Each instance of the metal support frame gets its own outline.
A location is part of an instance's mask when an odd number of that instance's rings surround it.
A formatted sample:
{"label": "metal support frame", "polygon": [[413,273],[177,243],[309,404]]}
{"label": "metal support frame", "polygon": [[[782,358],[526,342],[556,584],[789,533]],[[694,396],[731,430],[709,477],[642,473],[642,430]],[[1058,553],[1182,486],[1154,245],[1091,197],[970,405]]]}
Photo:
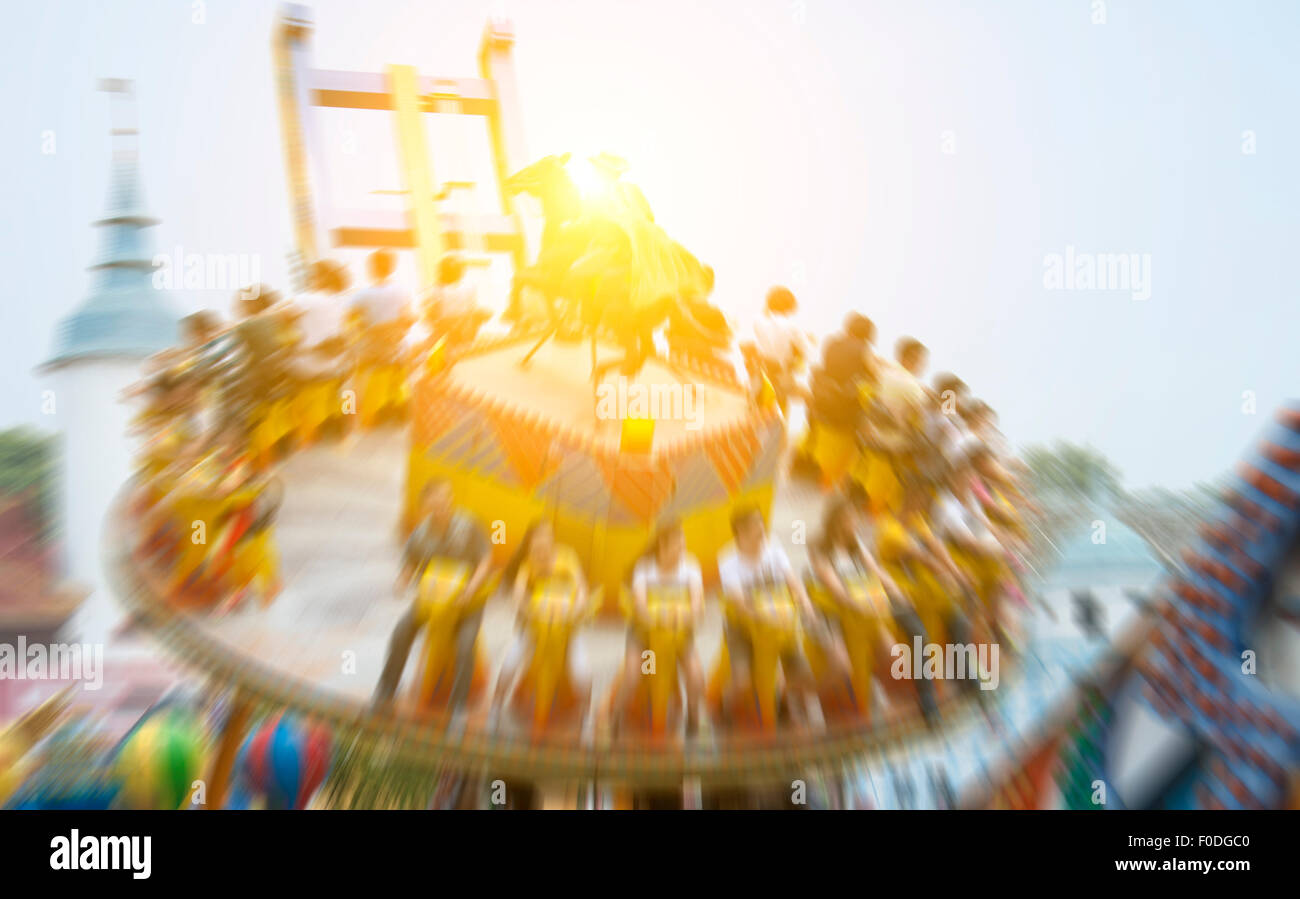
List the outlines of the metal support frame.
{"label": "metal support frame", "polygon": [[[390,66],[384,74],[312,69],[310,54],[311,16],[306,6],[286,5],[274,30],[273,44],[287,177],[296,249],[302,268],[321,258],[332,248],[389,248],[415,250],[422,289],[434,285],[437,260],[446,249],[462,248],[464,231],[483,235],[483,249],[511,254],[516,270],[526,264],[528,240],[521,216],[504,189],[504,180],[527,163],[512,49],[514,33],[508,21],[492,19],[485,29],[479,51],[480,78],[424,77],[411,66]],[[313,109],[317,107],[393,111],[407,208],[403,213],[371,212],[343,221],[332,211]],[[421,114],[433,112],[485,116],[489,129],[493,166],[502,205],[499,213],[466,217],[447,214],[438,209],[437,187]]]}

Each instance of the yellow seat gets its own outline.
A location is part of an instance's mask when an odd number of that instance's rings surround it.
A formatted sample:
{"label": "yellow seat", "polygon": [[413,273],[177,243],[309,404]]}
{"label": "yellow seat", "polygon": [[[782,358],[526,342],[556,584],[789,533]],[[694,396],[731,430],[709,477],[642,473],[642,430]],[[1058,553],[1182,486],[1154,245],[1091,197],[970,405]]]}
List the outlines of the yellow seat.
{"label": "yellow seat", "polygon": [[724,609],[729,625],[747,635],[751,643],[750,684],[733,683],[733,674],[725,639],[708,690],[711,704],[720,705],[723,694],[729,690],[735,695],[751,694],[752,703],[735,703],[736,718],[742,726],[750,722],[760,730],[768,732],[775,730],[780,697],[778,672],[782,657],[800,650],[801,630],[796,606],[787,586],[781,585],[753,588],[748,606],[756,611],[752,616],[736,608],[730,600],[725,601]]}
{"label": "yellow seat", "polygon": [[533,651],[513,697],[513,707],[530,719],[534,736],[542,735],[554,722],[571,719],[580,712],[587,692],[574,682],[568,673],[572,638],[599,605],[599,590],[594,591],[582,609],[577,608],[578,596],[575,585],[568,579],[541,580],[529,596],[524,614],[525,624],[531,637]]}
{"label": "yellow seat", "polygon": [[[471,566],[463,561],[439,558],[431,561],[421,578],[417,597],[419,618],[424,622],[422,659],[419,673],[414,686],[414,699],[417,707],[426,710],[445,707],[451,696],[451,691],[459,664],[458,631],[466,615],[481,607],[496,586],[497,578],[489,578],[473,597],[463,599],[462,591],[471,573]],[[468,698],[472,699],[482,691],[486,683],[487,671],[476,642],[473,673]]]}
{"label": "yellow seat", "polygon": [[274,462],[276,446],[293,431],[294,422],[292,397],[264,401],[255,413],[254,422],[249,440],[250,457],[257,466],[264,468]]}
{"label": "yellow seat", "polygon": [[822,424],[811,424],[804,439],[800,454],[813,462],[820,474],[820,483],[823,488],[831,488],[839,484],[849,474],[859,454],[856,436],[852,430],[832,427]]}
{"label": "yellow seat", "polygon": [[990,610],[994,609],[1003,583],[1010,574],[1010,570],[1005,560],[999,553],[975,550],[959,544],[949,544],[949,551],[955,563],[967,573],[982,604]]}
{"label": "yellow seat", "polygon": [[299,446],[308,446],[315,442],[324,426],[334,414],[340,387],[338,379],[320,379],[310,381],[300,387],[293,397],[291,412],[293,431]]}
{"label": "yellow seat", "polygon": [[[892,610],[883,583],[874,576],[865,574],[845,579],[844,585],[853,603],[846,608],[823,586],[815,582],[810,584],[809,595],[815,606],[840,625],[850,665],[851,704],[858,714],[866,717],[870,712],[872,679],[876,662],[876,651],[882,632],[893,628]],[[826,683],[832,679],[831,667],[824,651],[814,641],[806,640],[804,648],[817,681],[828,685],[832,696],[837,685]]]}
{"label": "yellow seat", "polygon": [[360,371],[360,385],[359,416],[361,427],[368,428],[376,424],[382,415],[390,410],[398,408],[406,401],[406,387],[405,374],[402,366],[385,362],[363,365]]}
{"label": "yellow seat", "polygon": [[850,476],[863,487],[869,499],[871,511],[876,514],[884,513],[895,514],[901,509],[903,498],[903,487],[898,473],[894,467],[894,459],[890,454],[874,449],[865,449],[857,456],[851,467]]}
{"label": "yellow seat", "polygon": [[652,736],[661,737],[666,734],[681,688],[678,669],[682,654],[693,638],[694,623],[688,587],[651,586],[646,591],[646,610],[643,616],[636,608],[632,594],[624,589],[620,596],[621,610],[637,634],[643,648],[653,654],[655,668],[653,676],[641,678],[629,702],[634,722],[647,719],[648,730]]}

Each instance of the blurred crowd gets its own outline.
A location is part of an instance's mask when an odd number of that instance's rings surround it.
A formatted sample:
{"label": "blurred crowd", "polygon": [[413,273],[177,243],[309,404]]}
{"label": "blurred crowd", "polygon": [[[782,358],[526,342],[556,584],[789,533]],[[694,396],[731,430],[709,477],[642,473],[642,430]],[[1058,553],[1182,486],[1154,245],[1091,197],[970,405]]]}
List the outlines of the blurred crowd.
{"label": "blurred crowd", "polygon": [[305,288],[289,300],[261,284],[236,294],[227,321],[210,309],[183,318],[179,345],[148,360],[142,380],[130,391],[142,406],[134,427],[143,444],[133,501],[147,526],[142,551],[167,563],[169,596],[179,601],[229,610],[253,594],[268,603],[279,589],[278,564],[270,529],[281,497],[272,473],[274,463],[292,450],[403,418],[407,401],[407,374],[432,354],[444,359],[472,340],[487,316],[479,310],[465,260],[452,252],[441,261],[437,286],[415,302],[394,279],[395,255],[379,249],[368,260],[369,285],[351,291],[348,270],[329,260],[317,261],[306,273]]}
{"label": "blurred crowd", "polygon": [[[666,706],[680,700],[685,732],[695,732],[706,706],[714,726],[809,726],[843,716],[859,720],[871,716],[880,684],[895,708],[912,704],[931,722],[938,721],[941,695],[997,677],[995,672],[974,671],[960,683],[892,674],[899,646],[1009,641],[1007,599],[1025,601],[1020,582],[1029,548],[1025,515],[1033,509],[991,409],[950,373],[923,382],[928,351],[916,339],[900,339],[894,361],[876,355],[873,324],[861,314],[849,315],[843,331],[827,338],[819,362],[809,367],[811,342],[793,322],[798,303],[788,289],[774,288],[751,341],[740,346],[756,405],[807,406],[808,431],[795,449],[795,477],[811,475],[820,483],[824,508],[819,530],[787,540],[807,547],[807,566],[799,571],[781,534],[791,522],[774,522],[759,507],[737,506],[731,519],[732,541],[717,557],[717,597],[724,621],[723,646],[712,672],[705,674],[693,641],[707,604],[704,573],[681,520],[662,521],[624,581],[620,605],[628,621],[624,666],[609,695],[593,706],[601,722],[661,727],[664,708],[655,709],[654,683],[668,683]],[[439,630],[445,655],[456,661],[424,681],[445,677],[452,687],[437,697],[426,691],[416,701],[448,706],[456,716],[470,695],[483,607],[500,583],[516,627],[489,704],[492,719],[511,705],[526,712],[546,704],[550,716],[566,701],[579,721],[592,698],[583,629],[599,602],[575,550],[558,541],[554,521],[535,521],[503,572],[494,572],[484,524],[456,506],[450,484],[434,480],[421,497],[420,523],[407,546],[398,593],[414,592],[413,604],[395,631],[376,700],[391,702],[419,629]],[[799,385],[802,370],[811,367],[809,386]]]}
{"label": "blurred crowd", "polygon": [[[1024,516],[1031,507],[992,410],[951,373],[925,382],[928,349],[913,337],[898,340],[893,360],[877,354],[873,322],[856,312],[820,348],[796,324],[797,301],[789,289],[773,288],[740,354],[754,403],[790,412],[798,404],[806,409],[807,432],[791,446],[794,477],[813,477],[826,496],[820,528],[806,536],[807,568],[797,572],[777,527],[757,508],[734,509],[731,543],[718,558],[718,594],[725,617],[724,650],[714,672],[705,677],[692,638],[705,606],[704,576],[679,521],[663,522],[627,579],[621,606],[629,621],[625,669],[604,707],[613,721],[634,705],[661,726],[664,702],[679,698],[686,731],[696,730],[706,701],[719,722],[754,715],[764,727],[774,715],[800,725],[842,714],[869,716],[899,645],[1007,641],[1005,599],[1024,599],[1018,582],[1028,548]],[[281,588],[273,528],[281,496],[273,462],[292,450],[404,417],[408,377],[416,366],[450,364],[484,324],[463,259],[451,253],[441,263],[437,287],[416,303],[393,281],[394,255],[381,249],[369,257],[369,285],[350,292],[347,270],[325,261],[310,268],[306,290],[288,301],[262,286],[237,294],[229,322],[206,310],[184,319],[181,345],[152,359],[134,392],[144,403],[136,423],[145,443],[131,501],[145,526],[139,551],[166,575],[165,591],[173,602],[227,611],[252,597],[269,604]],[[557,541],[552,521],[537,521],[504,571],[494,570],[483,524],[457,509],[448,484],[426,486],[397,586],[413,603],[395,631],[376,698],[391,700],[415,638],[434,621],[446,632],[440,700],[457,713],[470,697],[483,604],[501,583],[517,628],[490,703],[494,716],[509,705],[583,713],[590,701],[582,630],[601,601],[588,585],[577,553]],[[641,663],[648,651],[670,655],[671,699],[647,693]],[[944,687],[924,678],[906,687],[928,720],[935,720]]]}
{"label": "blurred crowd", "polygon": [[[792,450],[792,475],[811,479],[830,494],[820,537],[808,547],[814,589],[830,600],[821,604],[828,619],[842,623],[855,614],[855,594],[874,596],[879,613],[867,631],[875,631],[885,654],[896,640],[941,644],[993,640],[1009,649],[1005,600],[1026,601],[1020,584],[1030,550],[1029,529],[1036,508],[1025,487],[1026,471],[998,429],[995,412],[956,375],[942,371],[926,381],[929,351],[916,337],[899,337],[891,359],[876,351],[876,325],[862,313],[848,313],[841,330],[823,340],[820,353],[797,323],[798,303],[788,289],[772,288],[745,353],[752,393],[788,413],[792,404],[803,404],[808,428]],[[918,684],[923,711],[932,718],[935,699],[931,686]]]}

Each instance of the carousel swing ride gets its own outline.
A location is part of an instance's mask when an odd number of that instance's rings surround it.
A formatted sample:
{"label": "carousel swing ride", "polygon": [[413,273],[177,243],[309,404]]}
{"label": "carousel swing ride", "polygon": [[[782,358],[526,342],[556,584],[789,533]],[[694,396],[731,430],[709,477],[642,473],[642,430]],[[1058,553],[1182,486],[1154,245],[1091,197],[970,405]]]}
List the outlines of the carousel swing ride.
{"label": "carousel swing ride", "polygon": [[[1216,585],[1250,592],[1244,580],[1273,564],[1214,531],[1209,539],[1230,561],[1201,561],[1143,614],[1127,617],[1113,644],[1025,636],[1027,665],[1012,664],[996,694],[940,688],[937,728],[907,695],[881,712],[874,691],[898,692],[885,659],[869,648],[889,610],[882,593],[865,583],[848,609],[810,582],[812,601],[850,644],[843,670],[808,637],[789,588],[767,590],[757,617],[697,610],[682,587],[651,588],[643,604],[632,600],[626,578],[662,524],[677,522],[711,596],[735,512],[755,509],[770,523],[816,519],[823,493],[780,475],[787,423],[779,408],[738,378],[728,361],[732,335],[709,299],[713,272],[665,233],[615,157],[597,157],[580,185],[567,155],[527,160],[509,24],[493,20],[483,33],[479,78],[428,77],[401,65],[376,74],[313,69],[308,11],[289,6],[277,22],[273,45],[296,254],[304,272],[337,249],[402,249],[414,254],[421,296],[445,285],[448,253],[478,249],[510,258],[514,272],[502,333],[434,321],[428,339],[404,355],[366,351],[364,336],[309,388],[246,397],[240,444],[180,465],[175,442],[153,440],[110,525],[110,571],[129,610],[222,697],[223,713],[205,754],[193,723],[167,710],[119,749],[131,771],[149,771],[152,746],[169,746],[180,767],[154,778],[136,773],[125,795],[144,805],[185,806],[181,782],[206,771],[207,807],[244,803],[255,793],[271,807],[638,806],[642,804],[790,806],[791,785],[812,783],[824,805],[894,807],[1078,803],[1083,781],[1111,776],[1120,754],[1105,738],[1137,701],[1164,718],[1193,717],[1204,739],[1246,758],[1266,741],[1274,765],[1262,779],[1228,781],[1215,765],[1178,787],[1188,804],[1283,804],[1297,755],[1295,707],[1252,695],[1259,716],[1223,737],[1220,652],[1237,609]],[[430,486],[449,485],[457,509],[489,533],[493,575],[466,589],[475,572],[453,559],[434,559],[417,578],[417,669],[391,704],[368,700],[402,603],[389,595],[400,558],[393,532],[411,534]],[[326,222],[330,179],[320,156],[319,107],[389,111],[396,127],[406,211]],[[449,188],[435,181],[423,117],[433,112],[485,119],[500,209],[466,213],[442,209]],[[545,576],[531,583],[516,614],[532,644],[504,708],[482,713],[515,612],[504,599],[512,587],[500,575],[538,521],[549,522],[554,542],[573,549],[586,583]],[[1276,536],[1273,557],[1296,543],[1300,420],[1288,410],[1270,439],[1271,453],[1240,488],[1239,523]],[[1158,650],[1188,639],[1204,652],[1202,707],[1170,692],[1169,667],[1143,640]],[[825,715],[817,727],[793,724],[784,657],[807,654]],[[705,730],[687,733],[685,658],[696,647],[710,664]],[[631,627],[655,664],[628,689],[620,689],[624,628]],[[751,655],[741,674],[721,637],[722,621],[748,632]],[[577,635],[587,629],[606,635],[589,672],[579,672]],[[194,520],[218,525],[211,551],[175,538]],[[229,607],[213,598],[233,587],[264,602]],[[465,713],[452,708],[458,670],[470,671]],[[482,616],[482,629],[468,645],[457,636],[467,616]],[[667,353],[652,337],[668,326]],[[661,400],[636,408],[628,395]]]}

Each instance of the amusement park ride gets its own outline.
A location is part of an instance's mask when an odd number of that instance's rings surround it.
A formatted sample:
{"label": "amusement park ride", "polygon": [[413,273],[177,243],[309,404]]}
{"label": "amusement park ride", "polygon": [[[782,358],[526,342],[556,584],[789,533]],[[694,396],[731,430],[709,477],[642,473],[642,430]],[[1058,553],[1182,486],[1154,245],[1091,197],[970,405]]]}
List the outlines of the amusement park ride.
{"label": "amusement park ride", "polygon": [[[517,268],[523,268],[528,255],[525,227],[509,193],[500,189],[501,212],[471,220],[439,210],[439,197],[455,186],[437,182],[423,118],[429,113],[485,117],[489,127],[493,170],[500,186],[527,162],[512,49],[515,35],[508,21],[492,20],[485,29],[479,53],[480,78],[423,76],[410,66],[390,66],[385,73],[368,73],[312,69],[310,42],[312,24],[308,7],[288,5],[279,20],[272,41],[296,251],[305,266],[340,248],[398,248],[415,252],[422,289],[436,285],[438,262],[446,250],[465,248],[469,235],[479,235],[488,251],[511,254]],[[401,192],[408,204],[405,213],[369,213],[345,221],[332,207],[320,124],[316,110],[323,108],[377,110],[392,112],[404,181]]]}
{"label": "amusement park ride", "polygon": [[[823,686],[824,729],[790,728],[781,656],[807,649],[816,676],[831,668],[805,640],[789,590],[766,593],[762,614],[730,623],[750,630],[749,682],[735,682],[714,613],[697,621],[681,591],[653,591],[641,612],[627,600],[624,579],[659,523],[677,519],[710,587],[735,509],[756,506],[768,520],[814,517],[821,495],[778,477],[786,424],[776,408],[757,405],[730,369],[696,353],[645,354],[626,376],[643,384],[700,386],[696,421],[592,415],[589,353],[545,319],[504,336],[482,336],[453,359],[437,347],[413,369],[408,428],[368,431],[356,445],[304,447],[278,463],[286,498],[274,531],[287,577],[284,591],[266,606],[226,616],[176,602],[174,579],[198,564],[185,558],[169,575],[141,545],[143,525],[123,496],[110,523],[110,569],[121,601],[223,697],[224,714],[210,754],[194,759],[192,726],[171,715],[129,737],[129,754],[166,744],[182,762],[166,783],[207,771],[207,806],[219,807],[247,789],[282,807],[317,804],[426,806],[448,776],[463,785],[500,780],[543,796],[586,796],[586,805],[635,804],[648,794],[673,793],[690,805],[720,804],[745,791],[767,805],[787,805],[792,781],[822,783],[829,802],[851,806],[1294,807],[1292,779],[1300,768],[1300,706],[1294,696],[1240,673],[1245,640],[1274,602],[1274,576],[1300,555],[1300,408],[1286,409],[1231,493],[1230,510],[1145,609],[1108,616],[1110,644],[1062,625],[1031,631],[1005,684],[988,698],[976,690],[941,694],[942,727],[929,727],[917,712],[873,717],[871,696],[884,666],[870,651],[851,653],[843,679]],[[547,252],[564,251],[555,230],[532,247],[517,176],[527,166],[509,24],[493,20],[483,33],[479,78],[429,77],[403,65],[376,74],[312,69],[309,13],[293,5],[276,22],[273,45],[296,252],[306,265],[342,248],[392,248],[414,252],[422,290],[437,286],[440,260],[479,233],[488,252],[509,254],[526,291],[544,283]],[[466,600],[464,565],[432,564],[417,586],[423,639],[412,686],[392,707],[374,708],[366,699],[398,607],[326,591],[371,590],[396,571],[392,526],[409,532],[418,499],[433,482],[451,483],[458,508],[492,528],[494,562],[505,563],[533,521],[548,519],[558,542],[574,548],[592,585],[588,603],[570,583],[546,582],[530,595],[522,616],[534,646],[499,729],[474,718],[454,728],[447,706],[458,661],[457,625],[469,604],[483,610],[485,634],[473,645],[471,702],[487,693],[499,645],[494,580]],[[340,220],[332,204],[315,111],[323,107],[391,111],[400,152],[405,213]],[[422,116],[447,112],[487,118],[502,209],[472,221],[443,212]],[[594,623],[622,633],[610,618],[621,609],[658,663],[611,713],[619,727],[610,735],[583,715],[593,689],[570,672],[575,632]],[[708,696],[716,721],[727,710],[731,725],[686,738],[678,658],[694,644],[713,657]],[[812,599],[857,647],[867,646],[888,611],[877,584],[854,584],[855,609],[844,609],[814,589]],[[635,225],[663,260],[655,276],[680,289],[702,283],[703,267],[650,225]],[[183,798],[135,783],[132,794],[175,808]],[[326,546],[317,523],[328,515],[350,532]],[[490,801],[462,785],[456,801],[472,807]],[[1097,781],[1111,785],[1109,802],[1089,801]],[[34,718],[10,735],[34,745]],[[340,676],[338,658],[371,660]],[[220,510],[190,511],[195,520],[222,518]],[[594,355],[601,317],[588,320]]]}

